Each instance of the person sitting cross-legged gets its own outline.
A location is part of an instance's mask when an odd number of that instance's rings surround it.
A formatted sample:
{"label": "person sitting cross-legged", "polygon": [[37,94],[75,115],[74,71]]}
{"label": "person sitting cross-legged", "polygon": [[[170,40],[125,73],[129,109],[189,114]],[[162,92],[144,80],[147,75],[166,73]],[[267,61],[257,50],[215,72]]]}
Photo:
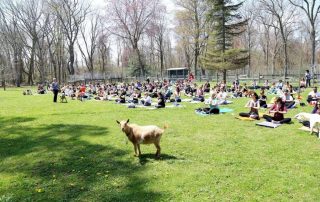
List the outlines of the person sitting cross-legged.
{"label": "person sitting cross-legged", "polygon": [[249,113],[240,113],[239,116],[244,117],[250,117],[250,118],[259,120],[259,115],[258,111],[260,108],[259,96],[255,93],[251,94],[251,100],[249,100],[247,104],[244,106],[251,109],[250,110]]}
{"label": "person sitting cross-legged", "polygon": [[320,94],[317,90],[317,87],[314,87],[313,90],[314,91],[312,91],[308,94],[307,101],[309,104],[316,104],[316,103],[320,98]]}
{"label": "person sitting cross-legged", "polygon": [[288,89],[287,88],[284,92],[283,97],[282,95],[282,99],[285,104],[285,106],[289,109],[293,108],[295,106],[295,102]]}
{"label": "person sitting cross-legged", "polygon": [[150,97],[148,92],[146,92],[144,97],[145,98],[141,99],[141,103],[145,106],[151,106],[152,102],[152,101],[151,97]]}
{"label": "person sitting cross-legged", "polygon": [[273,115],[274,116],[267,115],[263,115],[263,118],[267,120],[269,122],[278,123],[282,124],[285,123],[289,123],[291,122],[291,118],[284,118],[284,114],[288,113],[287,112],[287,109],[284,102],[283,101],[281,97],[277,97],[274,104],[272,106],[269,112],[269,114]]}
{"label": "person sitting cross-legged", "polygon": [[158,102],[156,106],[154,107],[159,108],[165,108],[165,99],[164,95],[160,92],[158,92],[157,96],[158,94]]}

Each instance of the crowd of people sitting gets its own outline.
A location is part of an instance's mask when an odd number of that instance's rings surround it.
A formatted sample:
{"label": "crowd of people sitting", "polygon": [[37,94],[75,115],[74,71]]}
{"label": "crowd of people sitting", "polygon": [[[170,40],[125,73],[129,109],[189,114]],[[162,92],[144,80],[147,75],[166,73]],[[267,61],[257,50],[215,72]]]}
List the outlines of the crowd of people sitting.
{"label": "crowd of people sitting", "polygon": [[[185,80],[179,80],[175,82],[170,82],[165,80],[161,82],[152,81],[142,83],[138,81],[131,83],[127,83],[91,84],[93,83],[85,84],[83,83],[78,85],[72,84],[68,84],[61,87],[61,92],[67,96],[73,99],[86,100],[84,99],[107,100],[114,100],[118,103],[130,103],[139,104],[141,103],[146,106],[150,106],[153,98],[158,98],[158,108],[165,107],[165,102],[180,103],[182,100],[182,96],[189,98],[194,101],[205,102],[205,94],[214,94],[216,99],[219,100],[219,104],[223,104],[226,103],[230,93],[232,93],[233,89],[227,89],[226,85],[222,82],[212,87],[211,87],[209,81],[202,85]],[[237,97],[242,96],[242,92],[237,94]],[[244,92],[243,96],[246,96]]]}
{"label": "crowd of people sitting", "polygon": [[[78,99],[82,101],[92,99],[103,101],[113,101],[120,104],[129,103],[136,105],[150,106],[154,105],[157,108],[166,108],[166,103],[170,102],[177,105],[184,100],[196,102],[203,102],[208,105],[200,110],[207,114],[219,114],[221,105],[232,103],[231,99],[242,97],[247,97],[251,99],[246,103],[245,108],[248,108],[248,112],[242,112],[238,116],[256,119],[264,118],[267,121],[277,123],[288,123],[292,119],[284,117],[288,109],[292,109],[298,105],[305,105],[301,100],[300,92],[306,87],[306,82],[304,78],[299,81],[300,88],[295,88],[288,82],[285,83],[281,80],[271,83],[266,79],[261,87],[254,79],[250,86],[245,83],[240,84],[239,80],[235,80],[231,86],[227,86],[225,82],[220,82],[215,85],[211,85],[209,81],[202,84],[198,84],[189,80],[178,80],[174,82],[166,80],[160,81],[153,81],[147,80],[143,82],[138,81],[129,83],[107,83],[71,84],[63,85],[60,89],[63,95],[72,99]],[[320,94],[317,90],[317,88],[313,88],[306,100],[309,104],[315,106],[312,113],[316,113],[320,114],[319,104]],[[46,90],[44,86],[39,84],[38,89],[38,94],[43,94],[50,89],[49,85]],[[263,108],[268,109],[268,114],[264,113],[261,115],[258,111]],[[273,98],[268,102],[267,95]],[[156,103],[152,102],[156,99]],[[188,99],[181,99],[183,97]]]}

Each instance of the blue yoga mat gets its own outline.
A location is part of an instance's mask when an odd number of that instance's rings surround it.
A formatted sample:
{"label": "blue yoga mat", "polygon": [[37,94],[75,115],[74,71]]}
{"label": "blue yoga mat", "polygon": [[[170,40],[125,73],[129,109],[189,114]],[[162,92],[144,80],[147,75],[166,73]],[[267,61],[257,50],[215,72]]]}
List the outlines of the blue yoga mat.
{"label": "blue yoga mat", "polygon": [[[232,112],[235,110],[228,108],[220,108],[220,113],[227,113]],[[202,116],[207,116],[212,114],[207,114],[203,112],[200,112],[196,111],[195,113]]]}
{"label": "blue yoga mat", "polygon": [[232,112],[235,110],[228,108],[220,108],[220,113],[225,113]]}

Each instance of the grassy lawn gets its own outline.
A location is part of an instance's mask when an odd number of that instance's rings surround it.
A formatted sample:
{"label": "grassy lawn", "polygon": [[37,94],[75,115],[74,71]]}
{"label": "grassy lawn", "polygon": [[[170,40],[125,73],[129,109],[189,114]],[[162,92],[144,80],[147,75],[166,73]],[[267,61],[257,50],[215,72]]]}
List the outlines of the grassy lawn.
{"label": "grassy lawn", "polygon": [[[318,201],[320,197],[320,140],[306,132],[298,130],[301,126],[295,119],[291,124],[272,129],[255,126],[255,122],[238,120],[233,117],[238,113],[248,111],[243,107],[246,102],[246,98],[234,100],[234,104],[227,106],[234,109],[233,113],[203,117],[195,114],[193,110],[203,105],[184,103],[185,108],[172,108],[157,110],[131,109],[109,102],[85,101],[70,101],[66,104],[52,102],[52,95],[22,96],[22,89],[9,89],[5,92],[0,90],[0,201],[290,201]],[[170,125],[162,138],[162,155],[161,160],[154,159],[155,147],[142,145],[141,149],[143,154],[140,158],[133,157],[133,147],[131,143],[126,144],[126,138],[115,121],[129,118],[132,123],[143,124]],[[302,107],[290,111],[287,117],[291,117],[301,111],[311,112],[311,107]]]}

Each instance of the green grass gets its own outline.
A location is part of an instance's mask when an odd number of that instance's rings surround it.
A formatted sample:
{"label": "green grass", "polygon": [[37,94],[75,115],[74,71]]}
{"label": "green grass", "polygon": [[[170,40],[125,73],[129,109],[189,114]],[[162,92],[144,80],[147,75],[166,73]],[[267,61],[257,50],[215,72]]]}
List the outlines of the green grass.
{"label": "green grass", "polygon": [[[238,99],[230,107],[235,109],[234,113],[204,117],[195,114],[194,109],[203,105],[185,104],[185,108],[164,109],[160,110],[131,109],[108,102],[84,101],[70,101],[66,104],[52,102],[52,95],[22,96],[22,89],[9,89],[5,92],[0,90],[0,201],[290,201],[318,201],[320,197],[320,141],[316,137],[298,129],[301,125],[295,120],[293,124],[284,125],[276,129],[271,129],[255,126],[255,122],[240,121],[234,118],[235,114],[248,111],[243,107],[247,100],[246,98]],[[114,120],[128,119],[132,122],[143,125],[145,124],[170,125],[162,138],[162,157],[159,161],[154,158],[155,147],[142,145],[142,158],[133,157],[133,147],[131,143],[126,144],[125,137]],[[301,111],[310,112],[310,106],[289,111],[288,118]]]}

